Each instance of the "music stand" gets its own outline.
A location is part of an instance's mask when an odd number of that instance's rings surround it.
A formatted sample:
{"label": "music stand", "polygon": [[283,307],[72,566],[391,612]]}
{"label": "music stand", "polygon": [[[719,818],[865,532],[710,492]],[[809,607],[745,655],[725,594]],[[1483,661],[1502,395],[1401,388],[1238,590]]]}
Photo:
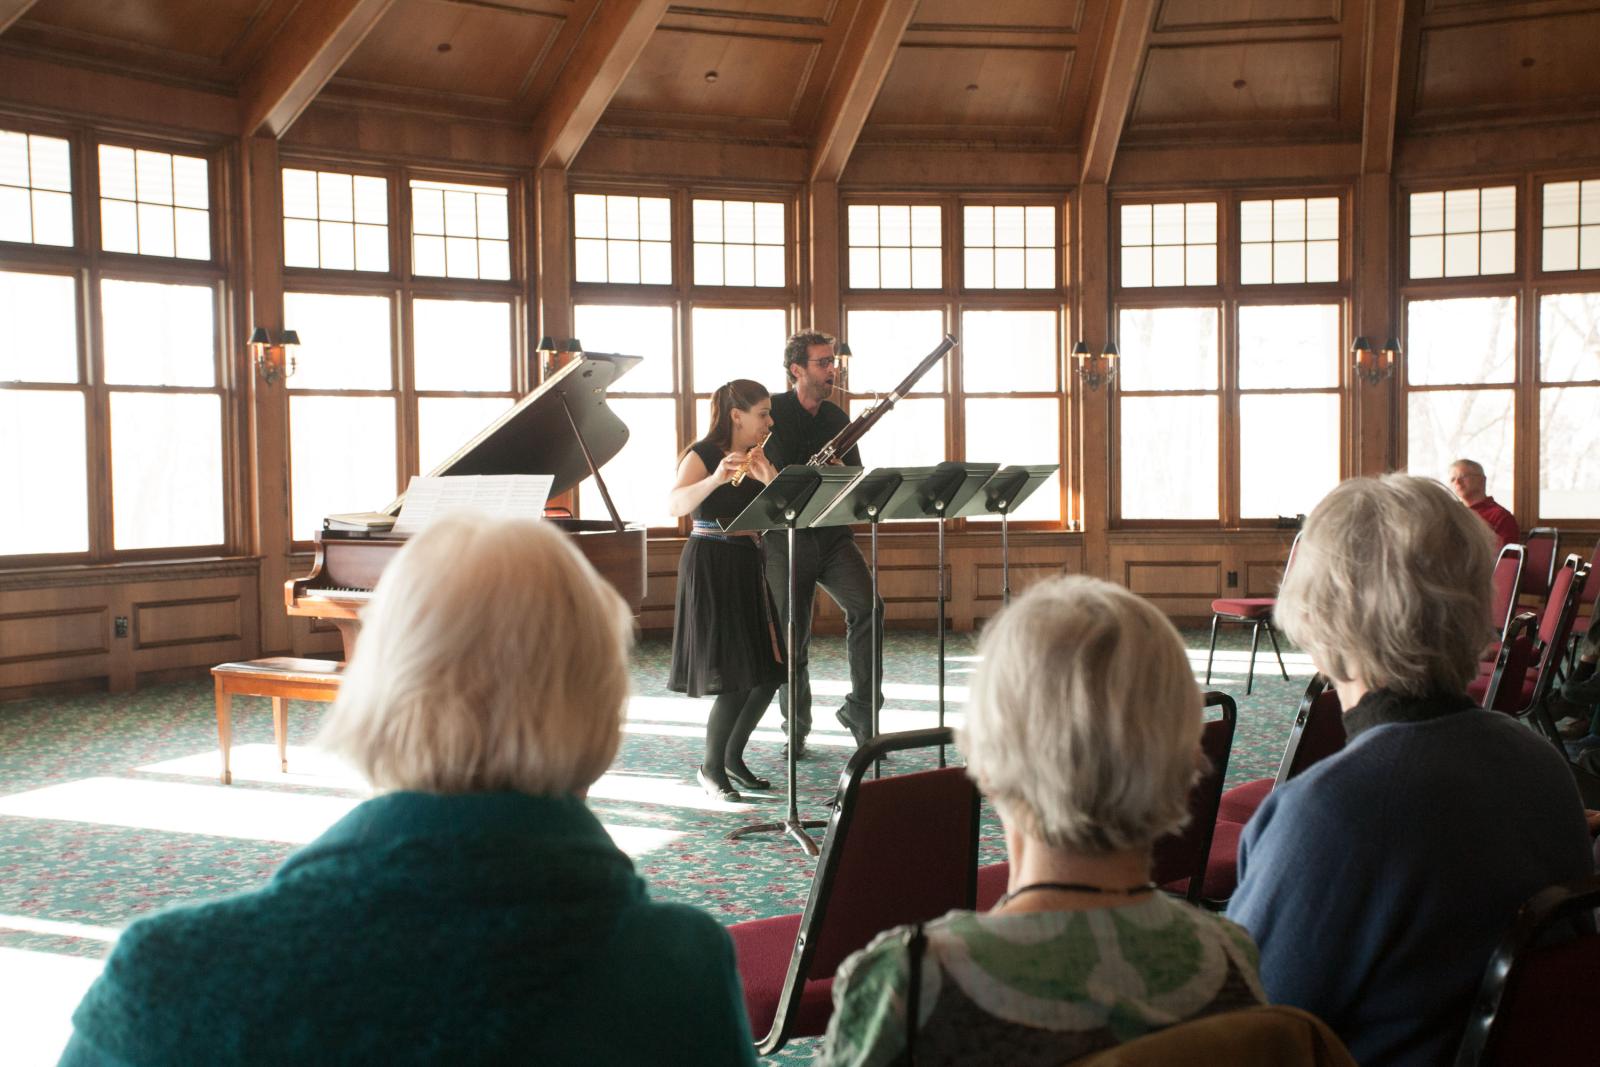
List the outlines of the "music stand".
{"label": "music stand", "polygon": [[[939,672],[938,677],[938,726],[945,726],[946,610],[947,592],[945,576],[945,520],[960,510],[999,469],[999,464],[946,461],[936,466],[917,492],[909,495],[903,502],[886,510],[885,519],[937,519],[938,627]],[[946,766],[944,747],[941,743],[939,765]]]}
{"label": "music stand", "polygon": [[826,820],[800,820],[796,792],[796,718],[794,704],[797,691],[797,663],[795,653],[795,614],[796,590],[795,530],[806,527],[829,506],[840,491],[863,472],[860,467],[787,465],[738,516],[720,523],[728,533],[787,530],[788,560],[785,651],[786,655],[788,706],[788,739],[786,764],[787,812],[782,821],[745,826],[727,835],[730,841],[761,832],[788,833],[811,856],[818,856],[820,849],[805,830],[827,826]]}
{"label": "music stand", "polygon": [[982,492],[974,495],[966,504],[950,516],[958,518],[999,514],[1001,521],[1002,574],[1002,606],[1009,604],[1011,592],[1009,581],[1008,556],[1008,516],[1059,468],[1058,464],[1043,465],[1014,465],[1003,468],[982,486]]}

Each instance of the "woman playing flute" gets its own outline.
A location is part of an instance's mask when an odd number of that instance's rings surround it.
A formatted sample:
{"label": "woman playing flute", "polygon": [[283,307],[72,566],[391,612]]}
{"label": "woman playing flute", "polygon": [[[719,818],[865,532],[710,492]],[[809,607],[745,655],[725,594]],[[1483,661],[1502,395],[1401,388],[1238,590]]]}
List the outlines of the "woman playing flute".
{"label": "woman playing flute", "polygon": [[770,781],[756,777],[744,763],[743,749],[785,674],[771,621],[774,617],[765,582],[759,538],[723,532],[717,521],[737,516],[777,473],[761,448],[772,424],[769,392],[756,381],[737,379],[720,386],[710,398],[711,430],[682,453],[668,507],[673,516],[692,515],[694,526],[680,559],[669,688],[692,696],[715,695],[707,726],[705,755],[695,777],[707,794],[730,802],[742,799],[736,788],[769,789]]}

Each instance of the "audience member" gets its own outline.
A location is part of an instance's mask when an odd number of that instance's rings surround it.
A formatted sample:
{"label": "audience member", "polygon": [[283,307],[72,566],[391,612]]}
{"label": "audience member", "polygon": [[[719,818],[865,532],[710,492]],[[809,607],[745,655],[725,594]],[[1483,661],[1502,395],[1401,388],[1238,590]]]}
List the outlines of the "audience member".
{"label": "audience member", "polygon": [[1304,527],[1295,564],[1277,595],[1276,618],[1338,690],[1349,740],[1347,748],[1273,791],[1244,831],[1239,851],[1240,882],[1227,913],[1251,931],[1261,948],[1261,975],[1270,999],[1309,1010],[1330,1023],[1362,1065],[1437,1064],[1451,1059],[1487,959],[1521,903],[1537,890],[1593,871],[1581,804],[1569,768],[1550,744],[1508,716],[1480,709],[1464,694],[1489,633],[1494,540],[1437,482],[1403,475],[1346,481],[1319,503]]}
{"label": "audience member", "polygon": [[786,673],[778,650],[776,614],[768,594],[759,534],[726,534],[717,520],[734,518],[777,476],[761,447],[772,425],[770,398],[766,387],[745,378],[720,385],[710,399],[710,431],[682,454],[668,509],[673,516],[693,514],[693,527],[679,562],[669,689],[695,696],[716,695],[708,719],[704,759],[695,776],[707,794],[729,801],[743,800],[736,788],[770,789],[770,781],[757,777],[743,761],[744,748]]}
{"label": "audience member", "polygon": [[1521,539],[1519,527],[1514,515],[1486,494],[1486,475],[1480,463],[1469,459],[1460,459],[1451,464],[1448,483],[1458,499],[1483,519],[1495,533],[1500,547],[1510,543],[1519,543]]}
{"label": "audience member", "polygon": [[[841,965],[823,1059],[835,1065],[900,1063],[910,1037],[919,1062],[1055,1065],[1185,1019],[1261,1003],[1255,946],[1238,926],[1159,892],[1150,879],[1152,843],[1187,822],[1187,795],[1201,763],[1202,701],[1178,633],[1158,609],[1121,587],[1080,576],[1042,581],[997,616],[984,632],[961,741],[970,774],[993,802],[1002,821],[1010,864],[1009,892],[986,914],[955,911],[923,927],[890,930]],[[914,991],[915,1019],[908,1024],[908,993]]]}
{"label": "audience member", "polygon": [[326,717],[321,741],[350,759],[380,791],[295,855],[259,890],[142,919],[127,927],[77,1011],[63,1064],[570,1063],[754,1063],[729,938],[709,916],[686,906],[650,902],[643,883],[582,799],[617,751],[627,694],[631,620],[621,600],[552,524],[448,517],[411,540],[380,580],[338,700]]}

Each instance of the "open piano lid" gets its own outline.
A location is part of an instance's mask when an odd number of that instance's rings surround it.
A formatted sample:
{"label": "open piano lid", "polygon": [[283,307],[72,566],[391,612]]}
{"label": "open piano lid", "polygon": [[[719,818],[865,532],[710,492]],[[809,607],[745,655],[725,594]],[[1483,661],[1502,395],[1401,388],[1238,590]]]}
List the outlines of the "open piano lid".
{"label": "open piano lid", "polygon": [[[434,476],[552,474],[551,496],[565,492],[590,475],[591,469],[583,451],[585,445],[596,467],[602,467],[620,451],[630,436],[626,425],[607,406],[607,390],[611,383],[643,360],[640,356],[587,352],[579,355],[428,474]],[[382,510],[397,515],[405,499],[404,493]],[[581,446],[573,428],[583,437]]]}

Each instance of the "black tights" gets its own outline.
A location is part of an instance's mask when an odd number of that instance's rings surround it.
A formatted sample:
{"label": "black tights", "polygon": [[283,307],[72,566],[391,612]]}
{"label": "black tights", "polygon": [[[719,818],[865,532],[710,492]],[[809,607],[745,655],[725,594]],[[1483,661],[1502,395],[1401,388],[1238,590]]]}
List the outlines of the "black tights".
{"label": "black tights", "polygon": [[759,721],[765,712],[777,688],[776,683],[717,695],[707,722],[706,748],[703,769],[712,780],[720,784],[725,779],[725,768],[730,768],[746,777],[751,777],[743,761],[744,748]]}

